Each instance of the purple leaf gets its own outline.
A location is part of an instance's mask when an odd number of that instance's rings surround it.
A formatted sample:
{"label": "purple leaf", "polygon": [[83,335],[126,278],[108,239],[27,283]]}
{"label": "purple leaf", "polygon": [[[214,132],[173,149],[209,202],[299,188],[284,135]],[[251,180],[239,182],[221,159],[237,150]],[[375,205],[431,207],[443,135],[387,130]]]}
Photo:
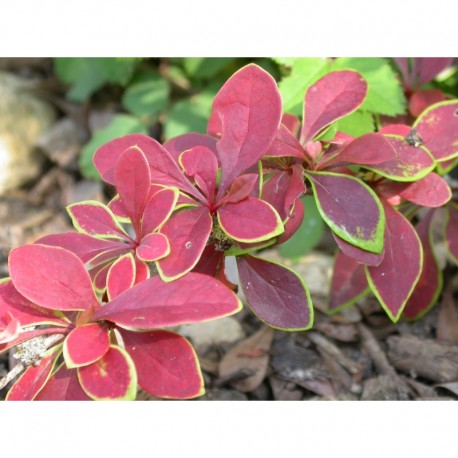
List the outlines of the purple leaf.
{"label": "purple leaf", "polygon": [[247,255],[237,257],[237,261],[240,283],[248,304],[258,318],[270,326],[279,329],[291,331],[306,330],[313,326],[313,314],[312,301],[303,280],[294,272],[285,266]]}

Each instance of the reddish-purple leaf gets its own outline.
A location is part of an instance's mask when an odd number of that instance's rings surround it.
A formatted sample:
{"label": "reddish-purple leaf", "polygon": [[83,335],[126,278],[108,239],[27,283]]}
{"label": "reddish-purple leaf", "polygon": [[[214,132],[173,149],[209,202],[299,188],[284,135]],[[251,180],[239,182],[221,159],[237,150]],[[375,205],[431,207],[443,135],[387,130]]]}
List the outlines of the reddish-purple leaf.
{"label": "reddish-purple leaf", "polygon": [[368,90],[367,84],[360,74],[354,71],[343,70],[329,73],[320,79],[307,90],[304,101],[303,123],[300,140],[301,144],[304,145],[311,140],[322,130],[333,122],[353,112],[361,105],[365,98]]}
{"label": "reddish-purple leaf", "polygon": [[332,314],[344,308],[352,305],[369,291],[369,287],[367,281],[363,264],[358,263],[353,259],[338,251],[335,259],[328,306],[327,310]]}
{"label": "reddish-purple leaf", "polygon": [[145,208],[142,220],[141,231],[142,237],[155,231],[167,221],[174,209],[179,195],[176,189],[167,188],[161,190],[153,195],[148,202]]}
{"label": "reddish-purple leaf", "polygon": [[284,113],[282,116],[281,123],[286,126],[288,130],[297,138],[299,135],[299,130],[301,126],[301,123],[298,117],[292,114],[288,113]]}
{"label": "reddish-purple leaf", "polygon": [[193,178],[200,189],[206,198],[204,201],[213,202],[215,191],[218,166],[217,156],[213,151],[205,147],[197,146],[184,152],[179,156],[179,161],[186,175]]}
{"label": "reddish-purple leaf", "polygon": [[428,89],[418,90],[414,92],[411,96],[409,102],[409,111],[413,117],[417,117],[421,115],[422,112],[430,106],[436,103],[441,102],[445,100],[445,95],[440,89],[434,88],[432,89]]}
{"label": "reddish-purple leaf", "polygon": [[185,151],[197,146],[203,146],[210,149],[217,155],[216,145],[217,139],[211,136],[205,134],[195,133],[187,133],[170,139],[163,144],[163,146],[177,162],[180,155]]}
{"label": "reddish-purple leaf", "polygon": [[398,194],[403,198],[418,205],[428,207],[439,207],[447,203],[451,199],[452,195],[450,188],[445,180],[435,173],[429,173],[428,175],[421,179],[412,183],[395,183],[399,185]]}
{"label": "reddish-purple leaf", "polygon": [[94,319],[99,320],[105,319],[114,322],[125,329],[143,329],[147,330],[186,323],[199,322],[230,315],[241,309],[241,304],[236,295],[217,280],[205,275],[197,273],[191,273],[171,283],[165,283],[157,276],[136,285],[99,309],[94,315]]}
{"label": "reddish-purple leaf", "polygon": [[305,330],[311,328],[313,324],[313,310],[311,298],[304,282],[296,273],[285,266],[247,255],[237,257],[237,261],[240,283],[248,304],[258,318],[270,326],[279,329],[291,331],[296,330]]}
{"label": "reddish-purple leaf", "polygon": [[445,237],[448,250],[451,255],[458,265],[458,205],[453,203],[447,206],[447,220],[445,230]]}
{"label": "reddish-purple leaf", "polygon": [[358,164],[389,178],[399,181],[413,181],[423,177],[433,169],[435,165],[433,159],[424,147],[416,147],[409,144],[404,137],[392,135],[381,135],[378,133],[369,133],[358,138],[348,144],[341,153],[333,157],[326,164],[327,168],[331,165],[348,163],[353,164]]}
{"label": "reddish-purple leaf", "polygon": [[434,211],[429,211],[421,221],[417,224],[416,229],[418,235],[421,241],[423,249],[423,266],[421,274],[417,284],[404,309],[402,316],[410,320],[418,318],[422,316],[436,303],[442,289],[443,277],[438,262],[434,253],[432,237],[432,224]]}
{"label": "reddish-purple leaf", "polygon": [[107,274],[106,282],[108,299],[110,300],[116,297],[134,285],[136,277],[136,267],[134,258],[132,253],[128,253],[115,261],[111,266]]}
{"label": "reddish-purple leaf", "polygon": [[307,171],[306,175],[312,185],[318,209],[324,220],[337,235],[347,242],[364,250],[376,253],[381,253],[383,249],[383,238],[385,223],[385,219],[381,203],[373,191],[361,181],[351,176],[326,172],[313,172]]}
{"label": "reddish-purple leaf", "polygon": [[222,229],[229,237],[242,242],[254,242],[263,241],[285,232],[279,215],[271,205],[261,199],[250,197],[242,201],[233,204],[229,203],[219,208],[217,214],[219,223]]}
{"label": "reddish-purple leaf", "polygon": [[5,310],[0,310],[0,344],[6,343],[11,341],[15,339],[18,335],[20,330],[21,324],[9,311]]}
{"label": "reddish-purple leaf", "polygon": [[137,376],[134,363],[126,350],[118,346],[112,345],[104,356],[94,363],[77,369],[79,382],[85,393],[94,400],[134,400],[136,396],[137,386]]}
{"label": "reddish-purple leaf", "polygon": [[45,355],[37,366],[31,364],[14,384],[6,396],[6,400],[11,401],[30,401],[34,399],[37,394],[46,383],[55,365],[57,358],[60,354],[61,347],[59,345],[47,351]]}
{"label": "reddish-purple leaf", "polygon": [[161,277],[165,280],[170,281],[179,277],[190,271],[197,263],[204,249],[210,235],[212,228],[212,218],[209,211],[206,207],[198,207],[175,214],[167,221],[161,229],[161,232],[167,237],[170,247],[170,252],[168,256],[158,261],[157,265]]}
{"label": "reddish-purple leaf", "polygon": [[[220,204],[227,203],[237,203],[241,201],[254,194],[259,195],[259,175],[255,174],[245,174],[236,178],[233,182],[227,194],[223,198],[220,202]],[[258,184],[258,192],[253,192]]]}
{"label": "reddish-purple leaf", "polygon": [[148,162],[150,169],[151,179],[153,183],[168,186],[174,186],[185,191],[198,198],[202,197],[200,193],[183,175],[177,163],[163,147],[154,139],[142,134],[132,134],[115,139],[102,146],[95,152],[94,159],[94,163],[105,182],[115,185],[115,177],[114,171],[117,160],[123,152],[131,147],[136,146],[143,152]]}
{"label": "reddish-purple leaf", "polygon": [[276,243],[278,245],[285,242],[294,235],[302,223],[304,216],[304,206],[301,200],[297,199],[294,204],[293,208],[290,213],[289,217],[284,225],[285,232],[279,237]]}
{"label": "reddish-purple leaf", "polygon": [[357,247],[357,246],[348,243],[339,237],[333,232],[331,232],[338,246],[343,253],[357,263],[363,264],[371,266],[378,266],[382,262],[384,255],[384,250],[379,254],[370,252]]}
{"label": "reddish-purple leaf", "polygon": [[302,146],[290,130],[283,124],[281,124],[274,141],[269,149],[265,154],[265,156],[278,157],[295,157],[299,159],[304,160],[304,150]]}
{"label": "reddish-purple leaf", "polygon": [[215,97],[212,112],[208,126],[208,132],[212,135],[222,138],[217,142],[217,147],[222,173],[218,196],[223,196],[234,179],[249,167],[255,164],[268,149],[275,138],[280,125],[282,110],[282,104],[275,80],[265,71],[254,64],[250,64],[236,72],[224,85]]}
{"label": "reddish-purple leaf", "polygon": [[136,269],[136,273],[135,284],[139,283],[144,280],[150,278],[150,271],[148,265],[143,261],[137,258],[135,258]]}
{"label": "reddish-purple leaf", "polygon": [[425,58],[412,58],[412,82],[413,87],[419,87],[429,82],[435,78],[438,74],[453,63],[454,59],[453,57],[435,58]]}
{"label": "reddish-purple leaf", "polygon": [[73,222],[74,227],[80,232],[92,236],[96,236],[100,238],[112,238],[116,239],[129,240],[128,236],[116,220],[112,212],[104,205],[95,201],[86,201],[75,204],[69,205],[67,210]]}
{"label": "reddish-purple leaf", "polygon": [[425,145],[437,161],[444,161],[458,156],[458,100],[449,101],[441,102],[430,107],[416,120],[414,126],[418,134],[423,141]]}
{"label": "reddish-purple leaf", "polygon": [[48,235],[39,239],[35,242],[37,244],[60,247],[72,252],[78,256],[84,263],[91,261],[97,256],[107,251],[118,249],[125,249],[125,243],[95,238],[88,235],[75,232],[69,232],[65,233]]}
{"label": "reddish-purple leaf", "polygon": [[423,255],[421,242],[415,230],[406,218],[387,204],[384,207],[387,223],[385,233],[385,240],[384,244],[385,254],[382,263],[376,267],[366,267],[367,278],[371,289],[392,321],[396,322],[400,317],[404,307],[413,291],[422,271]]}
{"label": "reddish-purple leaf", "polygon": [[165,257],[170,253],[170,246],[166,236],[160,233],[154,233],[146,236],[142,240],[136,251],[137,256],[142,260],[147,262],[151,262],[156,261]]}
{"label": "reddish-purple leaf", "polygon": [[408,125],[402,124],[390,124],[383,126],[378,132],[378,134],[399,135],[397,136],[407,137],[412,130],[412,127]]}
{"label": "reddish-purple leaf", "polygon": [[93,282],[95,288],[98,293],[102,293],[105,291],[107,284],[107,276],[110,268],[114,260],[109,261],[98,265],[90,270],[89,273]]}
{"label": "reddish-purple leaf", "polygon": [[303,177],[303,170],[301,165],[294,165],[292,168],[292,173],[288,172],[282,172],[276,173],[268,180],[264,183],[262,191],[262,199],[272,205],[279,214],[283,221],[289,217],[292,207],[300,196],[304,194],[306,190],[306,188]]}
{"label": "reddish-purple leaf", "polygon": [[109,330],[103,325],[96,323],[92,323],[80,326],[72,330],[65,339],[63,349],[63,354],[68,368],[73,368],[90,365],[104,356],[108,350],[110,345]]}
{"label": "reddish-purple leaf", "polygon": [[49,379],[44,387],[33,400],[40,401],[62,401],[66,400],[77,401],[87,401],[91,400],[81,388],[77,375],[77,371],[73,369],[67,369],[64,362]]}
{"label": "reddish-purple leaf", "polygon": [[138,382],[142,389],[156,397],[160,398],[187,399],[196,397],[204,394],[203,380],[196,355],[190,343],[180,335],[167,331],[155,331],[148,333],[136,333],[122,330],[121,334],[127,350],[136,364],[138,376]]}
{"label": "reddish-purple leaf", "polygon": [[85,310],[91,307],[98,307],[99,303],[93,290],[91,280],[81,260],[73,253],[61,248],[42,245],[23,245],[11,251],[9,258],[9,268],[14,286],[24,296],[31,301],[45,308],[57,310]]}
{"label": "reddish-purple leaf", "polygon": [[57,317],[54,311],[40,307],[27,299],[18,292],[11,281],[5,281],[0,283],[0,310],[4,312],[9,312],[17,319],[22,327],[34,326],[43,324],[67,326],[68,323],[63,319]]}
{"label": "reddish-purple leaf", "polygon": [[123,206],[127,212],[134,227],[136,233],[140,234],[140,222],[149,194],[151,179],[148,163],[142,151],[136,147],[132,147],[122,153],[119,158],[116,164],[114,177],[115,181],[115,185],[121,200]]}

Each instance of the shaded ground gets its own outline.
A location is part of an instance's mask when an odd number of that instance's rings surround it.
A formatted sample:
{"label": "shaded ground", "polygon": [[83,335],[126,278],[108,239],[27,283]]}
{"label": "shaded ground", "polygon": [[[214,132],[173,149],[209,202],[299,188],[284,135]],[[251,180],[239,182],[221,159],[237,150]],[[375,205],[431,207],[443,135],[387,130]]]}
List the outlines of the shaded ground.
{"label": "shaded ground", "polygon": [[[332,317],[323,313],[327,293],[331,255],[335,247],[332,241],[325,236],[315,252],[307,256],[297,268],[304,276],[311,287],[315,308],[315,325],[312,331],[295,333],[274,331],[261,324],[247,308],[236,316],[226,319],[216,331],[211,325],[179,329],[195,343],[206,383],[206,394],[199,400],[410,400],[456,399],[458,395],[458,318],[455,301],[458,288],[457,269],[446,271],[444,292],[438,305],[422,319],[413,323],[392,324],[373,297],[363,299],[354,307]],[[41,143],[41,153],[45,158],[40,177],[0,198],[0,278],[7,276],[7,255],[11,248],[34,241],[41,236],[72,229],[64,206],[77,201],[92,199],[106,202],[110,197],[110,190],[97,183],[82,179],[78,171],[77,161],[79,150],[87,135],[87,122],[92,107],[68,106],[63,94],[53,91],[53,102],[60,106],[58,123],[73,123],[71,129],[58,128],[52,138],[45,138]],[[0,355],[0,378],[11,369],[9,354]],[[33,72],[36,61],[21,68]],[[279,258],[277,252],[268,252],[266,256]],[[145,393],[139,393],[138,399],[150,399]],[[38,71],[47,82],[45,70]],[[7,394],[4,389],[0,394],[0,400]]]}

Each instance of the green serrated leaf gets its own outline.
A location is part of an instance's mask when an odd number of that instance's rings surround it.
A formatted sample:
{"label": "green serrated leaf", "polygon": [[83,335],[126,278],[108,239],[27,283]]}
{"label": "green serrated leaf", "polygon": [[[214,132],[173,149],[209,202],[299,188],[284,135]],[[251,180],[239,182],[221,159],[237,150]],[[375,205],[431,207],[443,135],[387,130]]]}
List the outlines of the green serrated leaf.
{"label": "green serrated leaf", "polygon": [[63,82],[72,85],[67,96],[70,100],[77,102],[82,102],[105,84],[110,83],[115,83],[125,85],[132,76],[135,67],[139,59],[133,58],[56,58],[54,61],[55,70],[58,77]]}
{"label": "green serrated leaf", "polygon": [[169,87],[168,82],[155,72],[145,72],[140,75],[134,81],[126,90],[123,95],[122,103],[126,110],[137,116],[146,116],[157,117],[164,111],[168,104],[169,98]]}
{"label": "green serrated leaf", "polygon": [[314,196],[306,196],[301,198],[304,205],[304,219],[301,225],[293,236],[279,247],[280,253],[286,258],[293,260],[297,260],[313,249],[319,242],[322,236],[324,229],[324,224],[315,202]]}
{"label": "green serrated leaf", "polygon": [[321,58],[298,58],[293,60],[292,65],[291,74],[283,78],[279,84],[279,89],[283,102],[283,111],[301,116],[302,112],[304,96],[307,88],[317,81],[321,77],[328,73],[329,67],[329,63],[327,59]]}
{"label": "green serrated leaf", "polygon": [[96,131],[88,143],[82,148],[79,164],[82,174],[87,178],[97,180],[101,180],[98,172],[93,164],[93,155],[97,148],[114,139],[128,134],[137,133],[147,134],[147,128],[134,116],[119,114],[120,115],[115,115],[109,125],[103,129]]}
{"label": "green serrated leaf", "polygon": [[175,103],[165,119],[164,132],[165,140],[189,132],[194,132],[205,133],[209,116],[210,116],[213,99],[217,91],[208,90],[199,94]]}
{"label": "green serrated leaf", "polygon": [[368,94],[360,109],[376,113],[392,116],[403,114],[406,108],[406,101],[399,80],[397,79],[396,74],[390,66],[387,60],[383,58],[338,58],[332,62],[332,70],[352,69],[358,71],[364,78],[368,84]]}
{"label": "green serrated leaf", "polygon": [[376,131],[375,130],[375,126],[372,114],[368,112],[358,110],[353,113],[339,120],[336,124],[337,130],[341,132],[345,133],[354,137],[358,137],[364,134]]}

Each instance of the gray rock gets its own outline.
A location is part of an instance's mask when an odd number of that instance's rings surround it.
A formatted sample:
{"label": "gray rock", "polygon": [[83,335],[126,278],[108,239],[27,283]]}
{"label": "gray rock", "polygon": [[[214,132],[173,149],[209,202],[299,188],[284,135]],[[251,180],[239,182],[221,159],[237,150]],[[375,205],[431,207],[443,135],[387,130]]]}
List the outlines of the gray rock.
{"label": "gray rock", "polygon": [[7,191],[14,189],[34,178],[41,172],[42,157],[35,148],[38,137],[51,126],[55,118],[55,112],[51,106],[34,95],[35,83],[6,72],[0,72],[0,196]]}

